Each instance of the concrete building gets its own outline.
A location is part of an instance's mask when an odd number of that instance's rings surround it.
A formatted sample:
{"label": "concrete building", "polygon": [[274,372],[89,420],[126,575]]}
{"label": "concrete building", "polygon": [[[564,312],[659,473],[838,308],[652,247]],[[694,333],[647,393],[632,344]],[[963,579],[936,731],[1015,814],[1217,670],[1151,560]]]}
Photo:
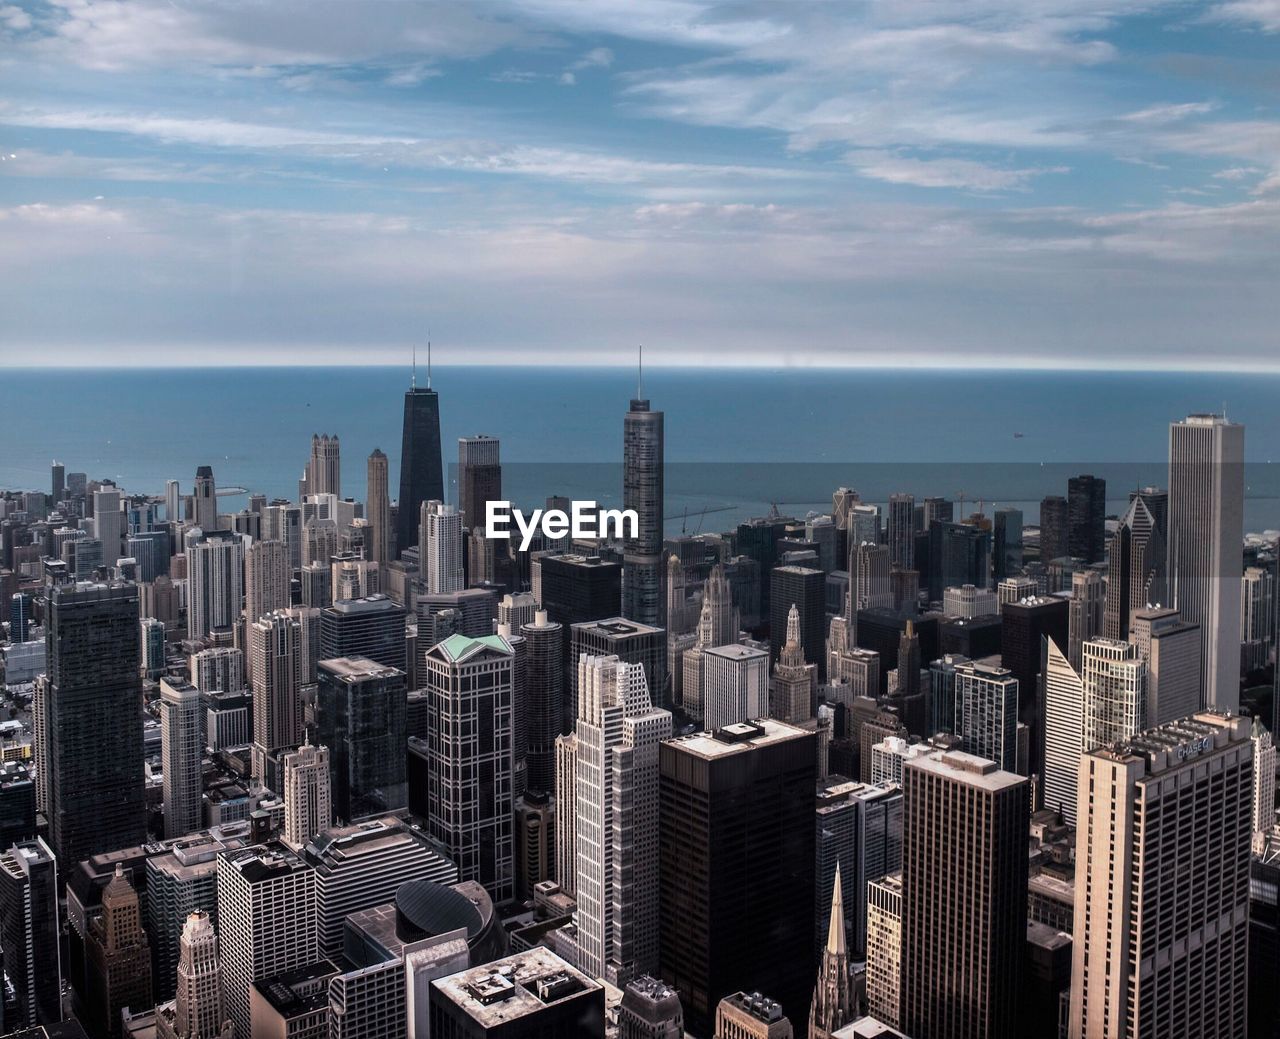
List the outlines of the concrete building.
{"label": "concrete building", "polygon": [[[817,687],[817,665],[806,661],[801,639],[799,610],[793,605],[788,612],[786,638],[766,691],[766,714],[791,724],[801,724],[814,716]],[[761,715],[749,713],[731,720],[740,721]],[[718,725],[708,715],[707,728],[714,728]],[[829,676],[830,676],[830,648],[832,639],[828,638]],[[843,664],[843,658],[837,653],[836,666]]]}
{"label": "concrete building", "polygon": [[221,629],[231,628],[240,621],[244,602],[244,580],[245,552],[249,540],[246,536],[223,530],[200,528],[188,533],[185,543],[188,573],[188,636],[193,639],[204,638]]}
{"label": "concrete building", "polygon": [[731,724],[769,715],[769,689],[768,654],[761,650],[737,644],[709,648],[703,651],[705,671],[704,680],[705,726],[712,730]]}
{"label": "concrete building", "polygon": [[961,739],[961,747],[965,752],[993,761],[1005,772],[1017,772],[1017,735],[1019,696],[1019,681],[1005,668],[973,661],[957,662],[954,668],[954,713],[951,731]]}
{"label": "concrete building", "polygon": [[867,909],[866,997],[869,1015],[896,1029],[900,1017],[901,1003],[902,932],[902,873],[897,872],[872,880],[868,886]]}
{"label": "concrete building", "polygon": [[124,873],[122,865],[117,864],[115,873],[102,894],[102,913],[90,921],[86,946],[86,971],[85,1018],[93,1024],[96,1034],[107,1039],[121,1039],[121,1011],[154,1006],[152,986],[152,967],[148,935],[143,927],[138,894]]}
{"label": "concrete building", "polygon": [[1079,763],[1075,914],[1069,1034],[1072,1039],[1132,1036],[1192,1035],[1209,1039],[1246,1035],[1252,774],[1252,753],[1248,718],[1205,711],[1084,754]]}
{"label": "concrete building", "polygon": [[233,1026],[226,1015],[218,941],[211,918],[207,912],[197,911],[189,916],[182,930],[175,999],[156,1008],[156,1039],[233,1039]]}
{"label": "concrete building", "polygon": [[426,501],[421,506],[419,529],[419,557],[424,577],[424,583],[427,594],[445,594],[462,590],[465,586],[463,554],[463,517],[454,506],[437,501]]}
{"label": "concrete building", "polygon": [[42,838],[15,843],[0,856],[0,951],[3,955],[4,971],[12,988],[12,1003],[5,1008],[4,1026],[16,1031],[41,1025],[53,1025],[62,1020],[62,984],[64,973],[61,952],[62,943],[59,918],[57,864],[52,851]]}
{"label": "concrete building", "polygon": [[202,705],[200,693],[194,685],[182,678],[163,678],[160,683],[160,703],[165,837],[179,837],[200,829],[202,825],[202,764],[204,742],[201,737]]}
{"label": "concrete building", "polygon": [[253,776],[255,781],[273,790],[281,789],[280,759],[283,754],[297,747],[303,740],[304,631],[302,621],[290,611],[277,611],[259,619],[249,627],[249,655],[254,662],[252,668],[255,679],[253,695]]}
{"label": "concrete building", "polygon": [[365,557],[385,568],[391,560],[391,537],[388,465],[387,455],[376,447],[367,459],[366,502],[366,515],[369,525],[369,534]]}
{"label": "concrete building", "polygon": [[944,590],[943,601],[943,612],[945,616],[966,619],[998,615],[1000,603],[996,593],[986,588],[980,588],[972,584],[967,584],[959,587],[951,587]]}
{"label": "concrete building", "polygon": [[296,852],[300,851],[312,836],[329,829],[333,819],[330,756],[328,748],[312,746],[309,741],[296,750],[283,755],[282,768],[285,824],[282,842]]}
{"label": "concrete building", "polygon": [[683,1012],[676,990],[659,980],[647,975],[642,975],[626,984],[617,1012],[618,1039],[684,1039]]}
{"label": "concrete building", "polygon": [[631,399],[624,421],[623,438],[623,508],[635,511],[637,518],[635,536],[624,538],[624,569],[622,615],[629,620],[656,627],[664,624],[665,593],[663,587],[665,576],[662,555],[664,509],[664,412],[651,410],[648,399]]}
{"label": "concrete building", "polygon": [[785,1015],[781,1004],[757,992],[743,992],[739,991],[725,996],[716,1006],[714,1039],[792,1039],[794,1032],[791,1022]]}
{"label": "concrete building", "polygon": [[1198,625],[1184,621],[1178,611],[1171,608],[1149,608],[1132,611],[1130,627],[1130,640],[1137,648],[1139,657],[1147,664],[1147,725],[1155,727],[1195,713],[1201,705],[1201,639]]}

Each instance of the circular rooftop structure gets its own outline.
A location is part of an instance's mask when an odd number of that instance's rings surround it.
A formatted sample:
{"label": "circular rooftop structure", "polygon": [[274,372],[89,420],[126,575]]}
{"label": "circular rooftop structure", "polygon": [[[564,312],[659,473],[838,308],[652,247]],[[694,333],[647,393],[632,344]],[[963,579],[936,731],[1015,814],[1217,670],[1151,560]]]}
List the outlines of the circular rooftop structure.
{"label": "circular rooftop structure", "polygon": [[467,883],[447,885],[425,880],[414,880],[402,884],[396,892],[395,903],[397,936],[406,943],[464,929],[473,964],[486,962],[505,953],[505,933],[499,925],[492,902],[480,885]]}

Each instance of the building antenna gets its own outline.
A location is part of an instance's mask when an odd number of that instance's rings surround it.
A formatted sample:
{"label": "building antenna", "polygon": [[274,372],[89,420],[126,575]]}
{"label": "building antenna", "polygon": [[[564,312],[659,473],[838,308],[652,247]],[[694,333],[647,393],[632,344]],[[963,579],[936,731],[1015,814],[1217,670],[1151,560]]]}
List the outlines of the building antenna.
{"label": "building antenna", "polygon": [[428,337],[427,380],[427,389],[431,390],[431,344],[430,335]]}
{"label": "building antenna", "polygon": [[411,389],[416,389],[416,342],[412,344],[412,357],[411,380]]}
{"label": "building antenna", "polygon": [[637,385],[637,400],[642,399],[643,359],[643,348],[642,344],[638,346],[638,362]]}

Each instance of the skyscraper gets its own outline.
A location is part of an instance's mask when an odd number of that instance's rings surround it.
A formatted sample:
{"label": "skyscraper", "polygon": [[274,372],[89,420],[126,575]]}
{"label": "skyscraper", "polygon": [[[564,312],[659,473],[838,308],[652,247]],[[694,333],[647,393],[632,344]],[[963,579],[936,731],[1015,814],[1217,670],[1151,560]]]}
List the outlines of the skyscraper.
{"label": "skyscraper", "polygon": [[331,494],[341,499],[340,462],[340,447],[338,434],[321,436],[313,433],[310,456],[305,476],[305,495]]}
{"label": "skyscraper", "polygon": [[696,720],[702,720],[705,712],[704,692],[705,672],[704,652],[711,647],[735,644],[739,637],[740,616],[732,601],[732,593],[722,565],[718,563],[712,568],[704,584],[702,602],[694,633],[694,644],[684,652],[680,660],[682,698],[685,712]]}
{"label": "skyscraper", "polygon": [[817,665],[819,682],[826,679],[825,641],[826,629],[825,596],[825,575],[819,570],[801,566],[789,565],[774,568],[770,573],[770,665],[776,664],[785,641],[788,614],[794,605],[799,612],[800,640],[805,660]]}
{"label": "skyscraper", "polygon": [[563,703],[564,699],[563,638],[561,625],[548,621],[546,610],[538,610],[532,622],[521,625],[517,631],[525,640],[524,690],[527,740],[526,759],[528,790],[552,792],[555,786],[555,740],[562,730]]}
{"label": "skyscraper", "polygon": [[315,712],[318,743],[329,748],[332,780],[331,790],[334,814],[347,822],[403,811],[409,806],[406,779],[406,693],[404,672],[359,657],[327,659],[319,662]]}
{"label": "skyscraper", "polygon": [[99,853],[140,843],[145,834],[138,597],[136,585],[121,583],[63,585],[52,590],[46,633],[48,683],[43,723],[35,733],[48,769],[46,814],[49,820],[51,844],[64,868]]}
{"label": "skyscraper", "polygon": [[188,636],[193,639],[205,638],[220,629],[230,628],[241,619],[244,602],[245,549],[249,541],[247,536],[231,532],[201,528],[201,532],[188,534],[185,545],[188,573]]}
{"label": "skyscraper", "polygon": [[625,538],[622,615],[628,619],[653,626],[663,625],[662,609],[665,605],[663,587],[665,574],[662,558],[664,494],[664,412],[651,410],[648,399],[632,399],[624,421],[623,468],[623,508],[635,510],[638,520],[635,537]]}
{"label": "skyscraper", "polygon": [[816,773],[816,734],[768,719],[667,740],[660,745],[660,975],[679,992],[690,1032],[707,1035],[718,1001],[737,990],[766,989],[778,996],[788,1014],[804,1020],[812,996],[814,939],[813,884],[815,858],[812,802]]}
{"label": "skyscraper", "polygon": [[249,627],[249,645],[255,679],[253,690],[253,720],[254,738],[252,754],[254,780],[274,790],[280,790],[280,754],[298,746],[303,736],[303,705],[301,691],[304,680],[304,635],[302,621],[290,611],[277,611],[261,618]]}
{"label": "skyscraper", "polygon": [[385,594],[379,593],[361,599],[337,601],[332,606],[320,611],[320,648],[317,659],[331,659],[341,657],[365,657],[385,666],[405,671],[407,667],[405,609]]}
{"label": "skyscraper", "polygon": [[500,461],[500,443],[497,438],[485,435],[458,438],[458,511],[463,515],[466,528],[472,530],[485,525],[487,501],[502,499],[502,473]]}
{"label": "skyscraper", "polygon": [[462,544],[463,518],[456,508],[438,501],[427,501],[421,506],[419,532],[419,557],[427,594],[441,594],[460,591],[464,586],[463,548]]}
{"label": "skyscraper", "polygon": [[120,553],[125,530],[125,521],[121,506],[121,496],[119,490],[113,487],[108,487],[94,492],[94,537],[103,545],[103,562],[107,565],[113,565]]}
{"label": "skyscraper", "polygon": [[4,1026],[13,1030],[40,1025],[53,1025],[62,1020],[62,981],[64,976],[60,951],[62,940],[59,921],[57,864],[52,851],[42,838],[19,842],[0,854],[0,952],[3,956],[4,971],[13,990],[12,1014],[8,1005],[5,1009]]}
{"label": "skyscraper", "polygon": [[410,388],[405,394],[397,521],[397,544],[399,553],[417,543],[417,526],[422,503],[431,500],[445,501],[442,467],[438,394],[430,387],[430,362],[428,362],[428,384],[424,389],[416,386],[416,371]]}
{"label": "skyscraper", "polygon": [[902,930],[902,881],[900,873],[892,873],[869,883],[867,912],[868,928],[866,971],[866,995],[869,1015],[892,1028],[897,1028],[900,1019]]}
{"label": "skyscraper", "polygon": [[1109,1039],[1115,1035],[1152,1036],[1243,1037],[1246,1033],[1252,772],[1249,719],[1206,711],[1114,744],[1090,750],[1079,761],[1072,985],[1068,1034],[1073,1039]]}
{"label": "skyscraper", "polygon": [[579,707],[573,747],[576,796],[573,811],[576,908],[575,961],[580,970],[622,986],[635,975],[658,970],[658,816],[653,810],[658,798],[658,744],[672,734],[671,713],[653,706],[643,666],[611,657],[584,656],[578,663]]}
{"label": "skyscraper", "polygon": [[[497,635],[478,638],[453,635],[429,649],[425,655],[425,681],[429,698],[428,797],[431,835],[443,843],[458,866],[461,879],[481,882],[496,904],[509,900],[514,892],[513,809],[513,716],[514,652],[506,640]],[[465,732],[476,735],[464,741],[453,734]]]}
{"label": "skyscraper", "polygon": [[199,690],[184,678],[165,677],[160,680],[160,708],[164,805],[163,806],[165,838],[182,836],[201,828],[203,815],[201,762],[203,757],[202,722],[203,707]]}
{"label": "skyscraper", "polygon": [[993,578],[996,583],[1016,574],[1021,570],[1023,563],[1023,512],[1019,509],[1004,506],[995,511],[993,521],[993,542],[992,565]]}
{"label": "skyscraper", "polygon": [[1073,572],[1069,613],[1068,636],[1068,658],[1075,668],[1080,669],[1082,647],[1085,642],[1102,634],[1105,602],[1105,588],[1101,573],[1095,569]]}
{"label": "skyscraper", "polygon": [[840,874],[838,867],[835,874],[827,939],[822,953],[818,976],[809,1013],[808,1039],[829,1039],[856,1016],[856,1003],[852,989]]}
{"label": "skyscraper", "polygon": [[804,722],[813,716],[817,681],[817,666],[806,662],[801,642],[799,610],[793,603],[788,613],[785,641],[773,671],[769,699],[769,715],[794,725]]}
{"label": "skyscraper", "polygon": [[1132,615],[1129,640],[1137,647],[1138,654],[1147,666],[1147,698],[1146,727],[1156,727],[1193,714],[1199,709],[1201,673],[1200,663],[1201,641],[1198,625],[1184,621],[1176,609],[1166,608],[1136,610]]}
{"label": "skyscraper", "polygon": [[1265,834],[1272,829],[1276,821],[1275,802],[1275,770],[1277,754],[1270,732],[1263,726],[1259,717],[1254,716],[1251,729],[1251,739],[1253,746],[1252,830],[1255,854],[1260,851],[1265,842]]}
{"label": "skyscraper", "polygon": [[914,758],[904,764],[902,1028],[908,1034],[940,1039],[1016,1037],[1020,979],[1027,918],[1027,857],[1029,794],[1027,779],[999,770],[993,762],[957,751]]}
{"label": "skyscraper", "polygon": [[1068,554],[1089,563],[1099,562],[1104,558],[1106,501],[1106,481],[1092,475],[1084,474],[1068,479]]}
{"label": "skyscraper", "polygon": [[1017,764],[1018,680],[1005,668],[965,660],[956,664],[949,677],[953,679],[954,717],[952,732],[961,738],[961,746],[965,752],[993,761],[1005,772],[1015,772]]}
{"label": "skyscraper", "polygon": [[63,500],[65,493],[65,466],[61,463],[54,461],[51,466],[51,494],[52,500],[55,505]]}
{"label": "skyscraper", "polygon": [[330,756],[328,748],[312,746],[308,740],[297,750],[283,755],[284,844],[298,852],[313,835],[329,828],[333,819],[331,787]]}
{"label": "skyscraper", "polygon": [[707,729],[714,730],[730,724],[761,718],[769,715],[769,679],[768,656],[764,651],[751,647],[733,644],[704,649],[704,723]]}
{"label": "skyscraper", "polygon": [[890,496],[888,504],[887,531],[887,541],[891,566],[906,570],[914,569],[915,500],[911,494],[897,493]]}
{"label": "skyscraper", "polygon": [[142,925],[138,893],[124,873],[122,864],[117,862],[114,875],[102,893],[102,912],[90,922],[86,949],[88,984],[86,1018],[94,1024],[96,1034],[107,1039],[121,1039],[121,1010],[152,1006],[150,939]]}
{"label": "skyscraper", "polygon": [[366,549],[366,557],[384,567],[391,559],[390,549],[391,543],[390,509],[387,455],[376,447],[368,457],[367,466],[366,515],[369,525],[369,539]]}
{"label": "skyscraper", "polygon": [[1239,709],[1239,675],[1240,589],[1243,566],[1244,427],[1213,414],[1197,414],[1170,425],[1168,549],[1168,583],[1171,602],[1186,620],[1200,624],[1203,651],[1201,660],[1203,705],[1221,710]]}
{"label": "skyscraper", "polygon": [[1130,506],[1111,538],[1108,556],[1108,574],[1103,634],[1111,639],[1128,639],[1133,614],[1137,611],[1167,600],[1165,576],[1167,563],[1166,531],[1163,525],[1167,510],[1167,494],[1151,487],[1131,494]]}
{"label": "skyscraper", "polygon": [[208,912],[199,909],[188,916],[181,934],[175,1001],[156,1008],[156,1039],[231,1039],[232,1028],[225,1012],[223,983],[217,936]]}
{"label": "skyscraper", "polygon": [[1069,555],[1069,504],[1066,498],[1059,496],[1048,496],[1041,500],[1039,515],[1039,527],[1040,561],[1046,565],[1052,560]]}
{"label": "skyscraper", "polygon": [[207,533],[218,529],[218,517],[216,487],[212,467],[203,464],[196,469],[193,498],[193,524]]}

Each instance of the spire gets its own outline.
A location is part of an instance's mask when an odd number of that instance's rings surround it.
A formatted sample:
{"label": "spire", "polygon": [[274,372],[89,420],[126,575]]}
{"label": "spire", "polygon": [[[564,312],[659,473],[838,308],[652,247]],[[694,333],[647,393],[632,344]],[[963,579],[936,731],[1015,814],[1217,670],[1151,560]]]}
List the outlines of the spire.
{"label": "spire", "polygon": [[637,384],[637,389],[636,400],[643,399],[642,387],[643,375],[643,348],[642,344],[638,346],[638,361]]}
{"label": "spire", "polygon": [[412,346],[412,356],[411,379],[411,389],[416,389],[416,342]]}
{"label": "spire", "polygon": [[835,874],[829,930],[826,947],[827,952],[834,956],[847,956],[847,950],[843,907],[841,874],[839,861],[837,859]]}
{"label": "spire", "polygon": [[431,376],[431,342],[430,337],[428,337],[427,350],[428,350],[427,359],[427,389],[430,390],[432,381]]}

